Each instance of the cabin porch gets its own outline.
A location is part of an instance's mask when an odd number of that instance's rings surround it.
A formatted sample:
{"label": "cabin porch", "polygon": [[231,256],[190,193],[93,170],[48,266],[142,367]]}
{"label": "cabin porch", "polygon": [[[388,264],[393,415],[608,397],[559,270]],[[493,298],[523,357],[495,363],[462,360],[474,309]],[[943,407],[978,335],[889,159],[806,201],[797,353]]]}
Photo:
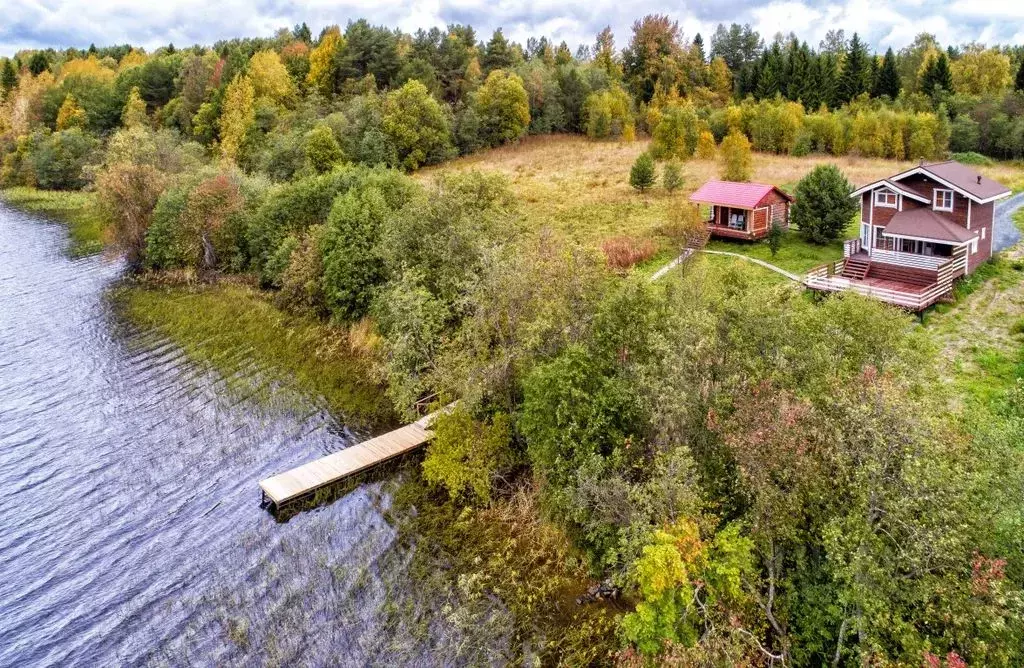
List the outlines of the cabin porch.
{"label": "cabin porch", "polygon": [[712,236],[752,240],[758,238],[762,230],[753,228],[754,210],[727,206],[711,205],[703,220]]}
{"label": "cabin porch", "polygon": [[917,312],[921,311],[947,297],[952,291],[954,281],[967,272],[967,245],[953,246],[949,255],[928,255],[878,247],[872,249],[870,254],[861,248],[861,239],[853,239],[844,243],[844,259],[810,270],[804,284],[812,290],[828,292],[851,291]]}

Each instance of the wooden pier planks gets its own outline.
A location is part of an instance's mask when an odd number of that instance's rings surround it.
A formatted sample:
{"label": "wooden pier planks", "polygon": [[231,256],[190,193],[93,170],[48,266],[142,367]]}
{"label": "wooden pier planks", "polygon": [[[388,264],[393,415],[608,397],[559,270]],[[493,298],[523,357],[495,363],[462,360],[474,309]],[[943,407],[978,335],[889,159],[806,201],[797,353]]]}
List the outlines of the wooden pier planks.
{"label": "wooden pier planks", "polygon": [[280,506],[387,460],[409,452],[426,443],[434,435],[428,428],[437,413],[432,413],[415,422],[282,473],[258,482],[264,494],[275,507]]}

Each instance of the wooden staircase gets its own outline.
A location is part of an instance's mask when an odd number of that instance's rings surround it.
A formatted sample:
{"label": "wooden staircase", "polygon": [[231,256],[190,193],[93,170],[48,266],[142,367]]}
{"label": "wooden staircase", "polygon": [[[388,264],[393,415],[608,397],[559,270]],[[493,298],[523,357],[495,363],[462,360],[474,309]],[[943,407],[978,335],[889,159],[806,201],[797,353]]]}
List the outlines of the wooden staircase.
{"label": "wooden staircase", "polygon": [[846,258],[841,275],[845,278],[859,280],[863,280],[866,276],[871,267],[870,257],[865,254],[857,253]]}

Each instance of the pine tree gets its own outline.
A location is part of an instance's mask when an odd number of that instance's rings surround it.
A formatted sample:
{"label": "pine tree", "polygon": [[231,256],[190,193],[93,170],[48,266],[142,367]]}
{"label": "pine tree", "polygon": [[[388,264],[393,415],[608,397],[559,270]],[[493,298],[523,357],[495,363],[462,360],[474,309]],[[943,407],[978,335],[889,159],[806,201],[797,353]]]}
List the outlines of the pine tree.
{"label": "pine tree", "polygon": [[886,52],[879,71],[872,94],[873,97],[887,96],[894,101],[899,95],[901,84],[899,73],[896,66],[896,59],[891,47]]}
{"label": "pine tree", "polygon": [[1024,59],[1022,59],[1021,63],[1016,76],[1015,83],[1015,89],[1019,91],[1024,91]]}
{"label": "pine tree", "polygon": [[514,59],[512,51],[500,27],[493,32],[491,40],[487,43],[481,62],[485,74],[497,69],[509,69],[514,63]]}
{"label": "pine tree", "polygon": [[839,80],[838,91],[839,101],[847,103],[868,90],[868,77],[870,69],[867,50],[856,32],[849,44],[849,50]]}

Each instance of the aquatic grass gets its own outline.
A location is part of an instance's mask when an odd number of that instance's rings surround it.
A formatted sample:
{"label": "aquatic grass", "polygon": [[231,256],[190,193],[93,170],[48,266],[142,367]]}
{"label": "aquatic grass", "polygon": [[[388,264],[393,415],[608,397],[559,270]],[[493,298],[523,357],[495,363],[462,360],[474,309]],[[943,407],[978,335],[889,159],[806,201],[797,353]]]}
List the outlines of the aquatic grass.
{"label": "aquatic grass", "polygon": [[159,286],[142,282],[130,282],[116,289],[112,296],[128,318],[139,326],[157,331],[182,348],[189,357],[216,370],[234,390],[256,383],[251,389],[258,398],[270,399],[281,389],[295,390],[303,396],[323,399],[327,409],[344,423],[357,429],[374,430],[394,423],[393,413],[381,386],[372,379],[370,360],[352,352],[346,330],[310,318],[286,314],[273,305],[268,294],[243,283],[198,284],[189,286]]}
{"label": "aquatic grass", "polygon": [[73,257],[81,257],[99,252],[103,249],[105,228],[104,220],[97,206],[96,196],[95,192],[69,191],[49,191],[26,187],[16,187],[0,190],[0,198],[15,208],[57,220],[67,226],[71,240],[69,254]]}

